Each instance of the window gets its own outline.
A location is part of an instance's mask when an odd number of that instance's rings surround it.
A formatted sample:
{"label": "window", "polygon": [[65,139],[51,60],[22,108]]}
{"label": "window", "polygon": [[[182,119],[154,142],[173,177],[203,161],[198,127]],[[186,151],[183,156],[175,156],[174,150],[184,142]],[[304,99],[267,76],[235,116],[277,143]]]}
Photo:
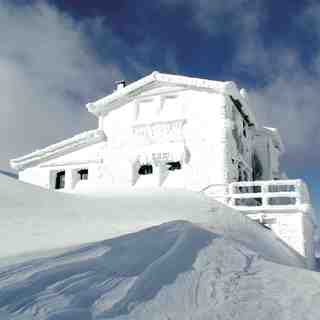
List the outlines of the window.
{"label": "window", "polygon": [[82,180],[88,180],[88,169],[82,169],[78,171],[78,173],[81,181]]}
{"label": "window", "polygon": [[63,189],[65,186],[65,171],[59,171],[61,172],[57,172],[56,176],[55,185],[55,189]]}
{"label": "window", "polygon": [[167,96],[163,98],[161,114],[161,118],[164,119],[171,119],[169,120],[175,119],[179,119],[183,116],[182,113],[182,105],[177,96]]}
{"label": "window", "polygon": [[155,120],[157,114],[157,110],[158,106],[156,101],[151,99],[149,100],[147,100],[139,101],[138,106],[138,114],[137,121],[144,123],[147,123]]}
{"label": "window", "polygon": [[181,163],[179,162],[169,162],[166,164],[169,171],[180,170],[181,168]]}
{"label": "window", "polygon": [[152,165],[146,164],[148,165],[142,165],[139,169],[138,174],[141,175],[146,175],[151,174],[153,173],[153,169]]}

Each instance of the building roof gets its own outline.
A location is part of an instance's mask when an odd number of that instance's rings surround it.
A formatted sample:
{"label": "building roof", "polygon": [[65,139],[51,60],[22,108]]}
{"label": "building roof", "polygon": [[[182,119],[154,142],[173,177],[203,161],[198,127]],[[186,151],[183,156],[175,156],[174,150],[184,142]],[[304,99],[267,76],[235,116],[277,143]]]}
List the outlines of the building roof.
{"label": "building roof", "polygon": [[223,82],[177,75],[160,73],[155,71],[147,76],[130,84],[123,88],[117,90],[111,94],[94,102],[88,103],[86,106],[89,111],[97,116],[105,114],[133,100],[137,96],[144,91],[157,88],[163,86],[177,86],[190,89],[205,90],[211,92],[219,93],[223,95],[231,97],[241,103],[243,111],[248,117],[252,123],[255,123],[255,118],[249,108],[247,100],[241,94],[235,83],[231,81]]}
{"label": "building roof", "polygon": [[73,137],[47,147],[36,151],[24,156],[11,160],[10,164],[12,168],[20,171],[43,162],[71,152],[76,151],[83,148],[97,143],[106,140],[106,136],[102,130],[93,130],[84,132]]}

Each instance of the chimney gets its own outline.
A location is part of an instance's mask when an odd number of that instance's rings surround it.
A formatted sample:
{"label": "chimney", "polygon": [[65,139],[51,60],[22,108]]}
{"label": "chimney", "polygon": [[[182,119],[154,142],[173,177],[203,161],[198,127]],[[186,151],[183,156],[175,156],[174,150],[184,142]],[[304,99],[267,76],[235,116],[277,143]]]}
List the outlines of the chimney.
{"label": "chimney", "polygon": [[116,81],[115,83],[116,87],[116,91],[121,89],[125,87],[126,85],[126,81],[124,80],[119,80],[121,81]]}

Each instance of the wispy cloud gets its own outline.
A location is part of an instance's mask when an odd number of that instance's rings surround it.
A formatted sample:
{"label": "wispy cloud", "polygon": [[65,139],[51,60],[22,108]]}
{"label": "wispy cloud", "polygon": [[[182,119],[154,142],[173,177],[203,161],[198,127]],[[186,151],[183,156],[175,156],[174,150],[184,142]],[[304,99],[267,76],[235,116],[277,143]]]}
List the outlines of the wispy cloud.
{"label": "wispy cloud", "polygon": [[0,144],[1,148],[0,167],[7,168],[8,164],[8,157],[14,157],[30,151],[37,147],[62,139],[84,129],[96,126],[96,121],[86,111],[84,107],[86,102],[108,92],[111,88],[113,80],[122,77],[121,72],[116,65],[101,63],[92,49],[89,39],[86,35],[90,28],[95,28],[96,21],[85,21],[80,23],[46,3],[19,6],[4,2],[0,2],[0,36],[1,40],[0,61],[1,104],[0,113]]}
{"label": "wispy cloud", "polygon": [[265,18],[266,11],[261,1],[234,0],[230,1],[190,0],[186,1],[178,0],[173,1],[161,0],[168,5],[175,6],[187,5],[192,7],[194,25],[211,37],[213,42],[217,35],[228,33],[233,39],[235,48],[233,58],[229,65],[239,76],[248,75],[253,79],[257,79],[257,85],[251,89],[252,105],[256,112],[261,124],[278,127],[283,136],[287,151],[286,164],[294,168],[303,168],[306,158],[310,165],[318,162],[320,158],[320,107],[319,103],[320,63],[320,4],[312,0],[300,16],[296,17],[296,27],[307,37],[312,40],[312,47],[315,49],[307,64],[301,60],[303,55],[297,48],[290,47],[287,43],[279,44],[270,47],[265,44],[262,29]]}
{"label": "wispy cloud", "polygon": [[263,18],[262,12],[262,3],[257,1],[239,0],[229,0],[227,1],[221,0],[161,0],[161,3],[169,7],[188,7],[191,13],[191,18],[194,24],[203,31],[212,36],[224,33],[234,33],[235,38],[242,33],[247,33],[257,29],[262,18]]}
{"label": "wispy cloud", "polygon": [[[139,77],[159,67],[167,72],[186,73],[187,66],[181,65],[177,57],[178,50],[158,42],[161,41],[148,32],[139,43],[128,43],[122,38],[115,36],[102,16],[93,19],[75,20],[56,8],[45,3],[19,6],[3,1],[0,5],[0,66],[1,70],[0,79],[2,89],[0,115],[0,141],[2,152],[0,159],[0,167],[6,168],[8,159],[69,136],[74,133],[96,125],[95,119],[91,118],[84,108],[85,103],[109,92],[112,88],[114,79]],[[187,8],[194,28],[206,34],[210,46],[219,45],[226,37],[235,44],[231,61],[224,61],[226,74],[235,74],[235,80],[241,85],[242,76],[247,75],[252,79],[257,79],[256,85],[251,88],[252,102],[261,124],[279,127],[287,147],[288,164],[294,167],[302,166],[306,158],[315,163],[320,159],[319,136],[319,121],[318,89],[320,81],[320,5],[315,1],[310,1],[305,11],[296,17],[296,26],[309,40],[313,50],[307,64],[302,59],[301,47],[291,47],[286,43],[269,46],[264,42],[262,27],[266,20],[266,12],[263,1],[233,0],[229,1],[215,0],[160,0],[161,5],[173,9],[171,13]],[[162,53],[156,62],[150,58],[160,49]],[[122,70],[115,59],[116,55],[121,55]],[[104,44],[102,50],[95,51],[100,43]],[[10,136],[15,136],[15,143],[10,142]],[[97,51],[102,58],[97,57]]]}
{"label": "wispy cloud", "polygon": [[320,25],[317,14],[320,13],[320,5],[311,4],[297,19],[297,26],[306,37],[314,40],[313,45],[314,50],[308,61],[303,61],[301,57],[304,53],[292,48],[288,48],[264,49],[264,57],[257,62],[258,57],[256,55],[259,49],[247,61],[249,69],[257,67],[261,72],[266,81],[264,86],[252,91],[252,96],[253,104],[262,123],[272,126],[278,127],[284,138],[287,149],[287,164],[296,169],[303,169],[307,162],[309,166],[317,164],[320,158],[320,113],[319,94],[320,72],[319,64],[320,62]]}
{"label": "wispy cloud", "polygon": [[251,95],[254,106],[261,122],[266,125],[278,127],[284,138],[286,146],[288,163],[293,167],[300,168],[308,163],[309,166],[316,164],[319,160],[320,154],[319,148],[320,134],[319,105],[317,101],[319,88],[318,81],[303,74],[292,74],[291,78],[287,76],[279,76],[274,81],[263,88],[253,91]]}

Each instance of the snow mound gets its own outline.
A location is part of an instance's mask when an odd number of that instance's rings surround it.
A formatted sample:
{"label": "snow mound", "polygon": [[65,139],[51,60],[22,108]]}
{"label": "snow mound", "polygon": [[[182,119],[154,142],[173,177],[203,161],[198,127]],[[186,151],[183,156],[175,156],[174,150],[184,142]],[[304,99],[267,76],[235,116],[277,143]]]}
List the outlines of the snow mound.
{"label": "snow mound", "polygon": [[116,238],[35,256],[24,261],[11,261],[10,264],[0,263],[0,311],[5,319],[67,320],[114,319],[120,320],[151,319],[189,319],[200,320],[213,319],[240,320],[273,319],[284,320],[317,319],[320,301],[319,287],[320,277],[318,273],[273,263],[263,259],[259,253],[251,250],[246,246],[223,235],[186,221],[174,221],[134,233]]}
{"label": "snow mound", "polygon": [[98,197],[88,197],[49,191],[0,175],[0,243],[7,243],[0,247],[0,258],[65,247],[90,242],[103,240],[130,233],[163,223],[175,220],[183,220],[195,223],[243,244],[252,250],[257,252],[266,259],[278,263],[294,266],[305,267],[304,261],[294,251],[289,248],[272,233],[244,216],[240,213],[224,206],[202,194],[183,190],[148,189],[107,190]]}

